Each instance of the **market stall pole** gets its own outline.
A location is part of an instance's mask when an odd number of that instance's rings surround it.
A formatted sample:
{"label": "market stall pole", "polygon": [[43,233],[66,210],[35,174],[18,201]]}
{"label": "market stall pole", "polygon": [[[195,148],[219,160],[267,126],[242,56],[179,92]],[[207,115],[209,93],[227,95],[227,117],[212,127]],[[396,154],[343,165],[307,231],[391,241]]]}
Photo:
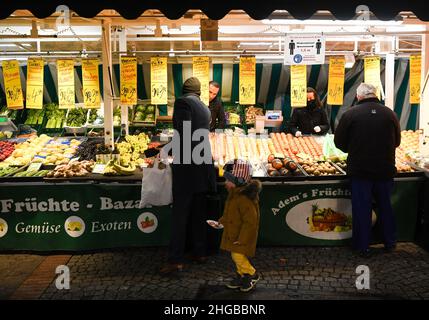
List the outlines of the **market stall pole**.
{"label": "market stall pole", "polygon": [[420,114],[419,113],[420,119],[419,128],[424,130],[425,135],[428,135],[429,129],[429,111],[428,107],[429,103],[429,24],[426,24],[425,32],[422,36],[422,70],[421,74],[422,78],[422,88],[421,95],[422,99],[421,103],[421,107],[419,108]]}
{"label": "market stall pole", "polygon": [[[127,105],[122,105],[121,103],[121,135],[128,135],[129,133],[129,123],[128,118],[129,106]],[[121,55],[123,55],[122,52],[127,52],[127,35],[126,28],[122,28],[121,30],[118,30],[119,38],[119,50],[121,53],[119,56],[119,60]]]}
{"label": "market stall pole", "polygon": [[[395,102],[395,54],[393,53],[389,53],[387,54],[386,54],[385,77],[385,105],[391,109],[394,110]],[[388,48],[390,52],[393,52],[394,47],[393,49],[392,43],[389,43],[389,48]]]}
{"label": "market stall pole", "polygon": [[105,145],[112,149],[114,145],[113,115],[113,95],[112,72],[111,39],[111,25],[110,21],[106,20],[102,20],[102,59],[103,67],[102,65],[103,75],[103,89],[104,111],[104,117]]}

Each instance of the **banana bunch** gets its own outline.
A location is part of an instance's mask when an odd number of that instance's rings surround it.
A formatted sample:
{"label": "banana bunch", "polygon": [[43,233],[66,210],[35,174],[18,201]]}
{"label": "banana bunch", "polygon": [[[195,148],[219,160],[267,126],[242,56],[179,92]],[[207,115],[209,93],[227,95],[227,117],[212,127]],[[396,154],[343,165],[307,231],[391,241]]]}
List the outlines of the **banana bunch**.
{"label": "banana bunch", "polygon": [[112,160],[111,159],[106,166],[103,174],[107,176],[118,176],[131,175],[135,172],[136,168],[136,166],[132,163],[131,162],[129,166],[123,166]]}

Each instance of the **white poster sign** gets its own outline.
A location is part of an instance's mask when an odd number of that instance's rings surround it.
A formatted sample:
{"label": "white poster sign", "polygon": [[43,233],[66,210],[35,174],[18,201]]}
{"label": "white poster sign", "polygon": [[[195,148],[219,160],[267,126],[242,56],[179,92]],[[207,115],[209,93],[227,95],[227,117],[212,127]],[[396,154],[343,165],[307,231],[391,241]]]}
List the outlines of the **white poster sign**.
{"label": "white poster sign", "polygon": [[290,35],[286,36],[285,41],[285,54],[284,65],[306,65],[325,64],[325,40],[324,36],[311,34],[312,35]]}

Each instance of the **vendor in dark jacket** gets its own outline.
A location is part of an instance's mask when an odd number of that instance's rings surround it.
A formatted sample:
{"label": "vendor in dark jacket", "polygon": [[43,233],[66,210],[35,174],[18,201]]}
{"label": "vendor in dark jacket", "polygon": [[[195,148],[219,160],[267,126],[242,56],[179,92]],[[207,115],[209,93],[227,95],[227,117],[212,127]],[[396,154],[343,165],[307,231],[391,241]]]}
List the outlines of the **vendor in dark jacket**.
{"label": "vendor in dark jacket", "polygon": [[372,200],[374,196],[377,206],[379,219],[382,222],[385,248],[390,251],[396,247],[396,228],[390,199],[393,186],[393,178],[396,174],[395,159],[395,150],[400,144],[401,137],[399,122],[396,115],[392,110],[380,103],[376,94],[376,89],[373,85],[362,83],[357,90],[358,105],[352,108],[343,115],[335,131],[335,145],[348,154],[347,165],[347,172],[351,180],[352,202],[353,247],[364,256],[370,255],[369,249],[371,233]]}
{"label": "vendor in dark jacket", "polygon": [[211,114],[210,131],[214,131],[217,129],[224,129],[226,124],[224,108],[221,99],[217,96],[220,89],[220,84],[212,80],[209,84],[209,107]]}
{"label": "vendor in dark jacket", "polygon": [[322,104],[319,97],[317,93],[313,88],[309,87],[307,90],[307,106],[303,108],[295,108],[292,114],[290,122],[290,129],[291,133],[297,137],[301,136],[303,134],[312,134],[323,135],[327,133],[329,129],[329,125],[327,117],[325,112],[322,108]]}

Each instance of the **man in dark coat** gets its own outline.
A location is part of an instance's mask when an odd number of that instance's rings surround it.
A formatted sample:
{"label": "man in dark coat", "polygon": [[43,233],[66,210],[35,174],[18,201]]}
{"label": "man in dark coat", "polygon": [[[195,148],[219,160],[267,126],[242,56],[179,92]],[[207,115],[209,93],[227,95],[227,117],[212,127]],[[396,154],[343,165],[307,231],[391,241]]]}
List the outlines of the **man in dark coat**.
{"label": "man in dark coat", "polygon": [[396,115],[392,110],[380,103],[376,94],[376,88],[372,85],[362,83],[357,90],[358,105],[352,108],[343,115],[335,132],[335,145],[348,154],[347,165],[347,172],[351,179],[352,203],[353,247],[366,257],[370,254],[369,248],[371,231],[372,199],[374,196],[378,210],[378,216],[382,223],[385,248],[389,251],[394,249],[396,245],[396,228],[390,199],[393,186],[393,178],[396,174],[395,159],[395,150],[400,144],[401,136],[399,123]]}
{"label": "man in dark coat", "polygon": [[[175,136],[173,140],[173,163],[172,167],[173,177],[173,196],[172,225],[168,259],[169,264],[161,269],[161,273],[168,273],[182,270],[188,225],[191,229],[191,233],[194,257],[198,259],[205,256],[206,244],[206,193],[214,191],[216,187],[215,174],[212,158],[209,139],[209,132],[210,112],[200,99],[200,83],[197,78],[193,77],[186,80],[183,87],[183,96],[177,99],[174,104],[173,121]],[[180,143],[180,148],[176,148]]]}
{"label": "man in dark coat", "polygon": [[322,104],[318,95],[315,89],[309,87],[307,90],[307,106],[302,108],[295,108],[292,114],[290,122],[290,131],[293,135],[298,137],[304,134],[312,134],[323,135],[327,133],[329,129],[329,125],[327,117],[325,112],[322,107]]}
{"label": "man in dark coat", "polygon": [[226,124],[224,108],[221,99],[217,96],[220,89],[220,85],[214,81],[209,82],[209,107],[211,114],[210,131],[214,131],[217,129],[224,129]]}

